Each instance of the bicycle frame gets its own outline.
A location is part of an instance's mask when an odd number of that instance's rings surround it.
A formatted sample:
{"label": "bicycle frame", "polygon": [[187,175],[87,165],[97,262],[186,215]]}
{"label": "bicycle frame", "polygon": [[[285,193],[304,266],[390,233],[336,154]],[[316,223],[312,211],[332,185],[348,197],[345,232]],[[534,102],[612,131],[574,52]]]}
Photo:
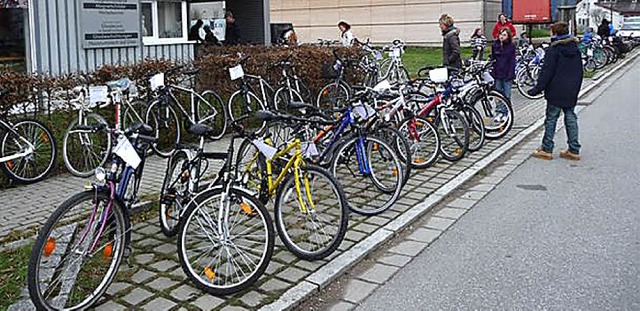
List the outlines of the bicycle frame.
{"label": "bicycle frame", "polygon": [[15,135],[23,142],[27,145],[26,151],[24,152],[0,158],[0,163],[3,163],[24,157],[29,155],[33,153],[34,146],[25,138],[13,129],[13,125],[7,121],[0,119],[0,127],[5,129]]}
{"label": "bicycle frame", "polygon": [[[170,85],[167,89],[167,94],[173,101],[173,106],[178,108],[181,112],[183,116],[186,116],[190,123],[194,124],[198,123],[204,120],[199,120],[196,114],[196,98],[202,101],[211,106],[212,105],[193,89],[189,88],[182,87],[177,85]],[[173,95],[173,90],[190,94],[190,112],[188,112],[180,105],[178,100],[174,94]],[[204,119],[205,120],[217,117],[218,111],[214,111],[212,115]]]}

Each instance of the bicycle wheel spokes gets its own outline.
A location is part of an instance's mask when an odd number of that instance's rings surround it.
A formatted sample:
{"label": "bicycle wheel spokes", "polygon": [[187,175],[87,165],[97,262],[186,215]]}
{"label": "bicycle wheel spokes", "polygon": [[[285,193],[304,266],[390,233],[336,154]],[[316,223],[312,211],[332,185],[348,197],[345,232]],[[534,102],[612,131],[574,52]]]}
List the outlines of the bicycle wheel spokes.
{"label": "bicycle wheel spokes", "polygon": [[[110,134],[105,131],[97,131],[78,128],[80,125],[76,119],[69,127],[63,140],[63,155],[65,164],[67,168],[74,176],[87,177],[94,173],[95,168],[102,166],[106,162],[111,145]],[[89,127],[99,126],[105,122],[102,118],[96,115],[88,115],[82,125]]]}
{"label": "bicycle wheel spokes", "polygon": [[445,113],[446,120],[441,120],[438,122],[438,133],[441,140],[440,151],[444,159],[451,161],[456,161],[462,159],[468,150],[469,142],[469,126],[460,113],[454,110],[446,110]]}
{"label": "bicycle wheel spokes", "polygon": [[15,124],[14,129],[19,135],[8,132],[4,136],[0,150],[0,156],[10,156],[15,154],[28,152],[25,156],[3,163],[4,168],[11,177],[22,182],[34,182],[44,178],[52,168],[55,158],[55,144],[54,139],[50,132],[42,125],[36,121],[30,120],[24,120]]}
{"label": "bicycle wheel spokes", "polygon": [[399,128],[403,136],[409,141],[412,158],[412,166],[419,168],[425,168],[431,165],[436,161],[439,150],[440,140],[435,127],[425,119],[419,118],[414,118],[416,120],[408,119],[403,122]]}
{"label": "bicycle wheel spokes", "polygon": [[346,203],[336,181],[324,170],[315,166],[308,165],[300,168],[297,182],[295,174],[291,174],[284,182],[278,193],[275,206],[276,224],[283,243],[296,255],[301,258],[311,260],[324,258],[333,252],[341,242],[344,237],[348,220],[348,215]]}
{"label": "bicycle wheel spokes", "polygon": [[[271,226],[271,221],[263,207],[259,206],[257,202],[247,197],[231,195],[227,200],[222,192],[218,191],[213,195],[209,196],[187,213],[184,226],[181,232],[180,243],[181,261],[186,273],[200,287],[214,294],[227,294],[240,290],[249,285],[262,274],[270,258],[273,246],[273,238]],[[221,217],[220,208],[226,209],[222,213]]]}
{"label": "bicycle wheel spokes", "polygon": [[181,125],[174,109],[168,104],[157,101],[150,105],[145,118],[147,124],[155,130],[155,137],[159,140],[152,147],[156,153],[162,157],[169,157],[175,148],[176,144],[180,142]]}
{"label": "bicycle wheel spokes", "polygon": [[214,130],[214,132],[211,137],[213,139],[219,139],[225,134],[227,126],[227,119],[228,119],[222,99],[213,91],[205,91],[201,96],[203,97],[204,101],[198,99],[197,105],[199,122],[206,124]]}
{"label": "bicycle wheel spokes", "polygon": [[86,192],[75,196],[64,203],[51,217],[43,229],[34,247],[30,261],[28,283],[31,298],[38,308],[55,309],[83,309],[92,305],[106,290],[116,273],[123,254],[126,230],[125,221],[120,209],[114,206],[107,207],[108,197],[100,193],[97,205],[93,201],[95,193]]}

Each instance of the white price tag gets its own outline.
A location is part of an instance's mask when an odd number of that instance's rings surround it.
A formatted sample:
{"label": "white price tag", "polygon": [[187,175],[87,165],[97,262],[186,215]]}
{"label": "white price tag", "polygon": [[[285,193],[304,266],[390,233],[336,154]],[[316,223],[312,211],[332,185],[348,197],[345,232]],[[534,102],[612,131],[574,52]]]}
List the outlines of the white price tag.
{"label": "white price tag", "polygon": [[114,153],[120,157],[126,163],[133,168],[136,169],[141,162],[141,159],[135,150],[133,146],[129,141],[124,135],[120,135],[117,140],[117,144],[114,149]]}
{"label": "white price tag", "polygon": [[591,57],[595,54],[594,53],[592,49],[588,49],[587,52],[587,56]]}
{"label": "white price tag", "polygon": [[89,100],[90,104],[102,103],[107,102],[108,91],[108,87],[106,86],[90,86],[89,89]]}
{"label": "white price tag", "polygon": [[387,90],[391,88],[391,86],[388,80],[385,79],[377,84],[378,85],[374,86],[374,90],[379,93],[382,93]]}
{"label": "white price tag", "polygon": [[270,160],[274,157],[278,150],[275,148],[267,144],[261,139],[257,139],[252,141],[252,142],[265,157]]}
{"label": "white price tag", "polygon": [[230,76],[231,80],[236,80],[240,78],[244,77],[244,72],[242,66],[243,65],[240,65],[230,68],[229,69]]}
{"label": "white price tag", "polygon": [[483,73],[483,80],[487,83],[491,83],[495,81],[491,74],[487,72]]}
{"label": "white price tag", "polygon": [[383,58],[382,52],[381,54],[379,51],[374,51],[374,58],[377,60],[382,60]]}
{"label": "white price tag", "polygon": [[401,56],[401,52],[400,48],[394,48],[393,50],[393,54],[395,57],[399,57]]}
{"label": "white price tag", "polygon": [[369,106],[365,104],[360,104],[353,109],[354,114],[355,114],[359,116],[364,119],[367,119],[375,114],[375,110]]}
{"label": "white price tag", "polygon": [[165,78],[164,73],[160,73],[155,75],[149,80],[150,82],[150,86],[152,91],[154,91],[161,87],[165,85]]}
{"label": "white price tag", "polygon": [[313,157],[319,155],[319,153],[316,146],[314,142],[303,142],[301,145],[301,147],[303,154],[306,158]]}

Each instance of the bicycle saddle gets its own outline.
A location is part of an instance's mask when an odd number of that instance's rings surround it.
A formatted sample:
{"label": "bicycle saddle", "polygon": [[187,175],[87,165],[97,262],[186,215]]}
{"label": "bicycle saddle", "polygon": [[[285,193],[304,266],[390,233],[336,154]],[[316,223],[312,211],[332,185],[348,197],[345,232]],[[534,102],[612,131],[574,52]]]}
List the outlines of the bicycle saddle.
{"label": "bicycle saddle", "polygon": [[125,130],[125,134],[128,135],[134,133],[138,133],[142,135],[150,135],[154,134],[154,131],[152,127],[142,122],[138,122],[136,123],[135,123]]}
{"label": "bicycle saddle", "polygon": [[281,119],[281,116],[271,111],[265,110],[260,110],[255,113],[255,117],[260,120],[263,121],[271,121]]}
{"label": "bicycle saddle", "polygon": [[318,110],[317,109],[317,107],[313,106],[313,105],[302,102],[298,102],[294,101],[292,102],[290,102],[287,107],[290,109],[300,110],[304,109],[308,109],[312,111]]}
{"label": "bicycle saddle", "polygon": [[186,130],[190,133],[197,136],[208,136],[213,133],[214,129],[204,124],[196,123],[197,124],[193,124]]}
{"label": "bicycle saddle", "polygon": [[130,81],[128,78],[123,78],[121,79],[107,82],[106,85],[112,90],[119,90],[124,91],[129,89]]}

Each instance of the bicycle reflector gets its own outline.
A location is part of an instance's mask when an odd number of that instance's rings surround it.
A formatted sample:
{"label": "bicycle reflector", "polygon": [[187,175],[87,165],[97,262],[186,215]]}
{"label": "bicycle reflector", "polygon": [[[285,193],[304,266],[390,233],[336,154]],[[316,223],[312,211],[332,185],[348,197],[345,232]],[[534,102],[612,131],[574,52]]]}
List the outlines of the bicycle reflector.
{"label": "bicycle reflector", "polygon": [[53,252],[55,250],[56,242],[55,238],[51,237],[49,237],[45,243],[44,248],[44,255],[45,257],[49,257]]}
{"label": "bicycle reflector", "polygon": [[247,214],[250,215],[254,214],[252,209],[247,203],[243,202],[239,204],[241,209]]}
{"label": "bicycle reflector", "polygon": [[205,267],[204,269],[204,273],[207,278],[209,278],[210,281],[212,281],[214,280],[216,276],[214,271],[210,268],[209,267]]}
{"label": "bicycle reflector", "polygon": [[103,257],[106,259],[108,259],[112,257],[113,253],[113,244],[114,243],[110,242],[105,247],[103,251]]}

